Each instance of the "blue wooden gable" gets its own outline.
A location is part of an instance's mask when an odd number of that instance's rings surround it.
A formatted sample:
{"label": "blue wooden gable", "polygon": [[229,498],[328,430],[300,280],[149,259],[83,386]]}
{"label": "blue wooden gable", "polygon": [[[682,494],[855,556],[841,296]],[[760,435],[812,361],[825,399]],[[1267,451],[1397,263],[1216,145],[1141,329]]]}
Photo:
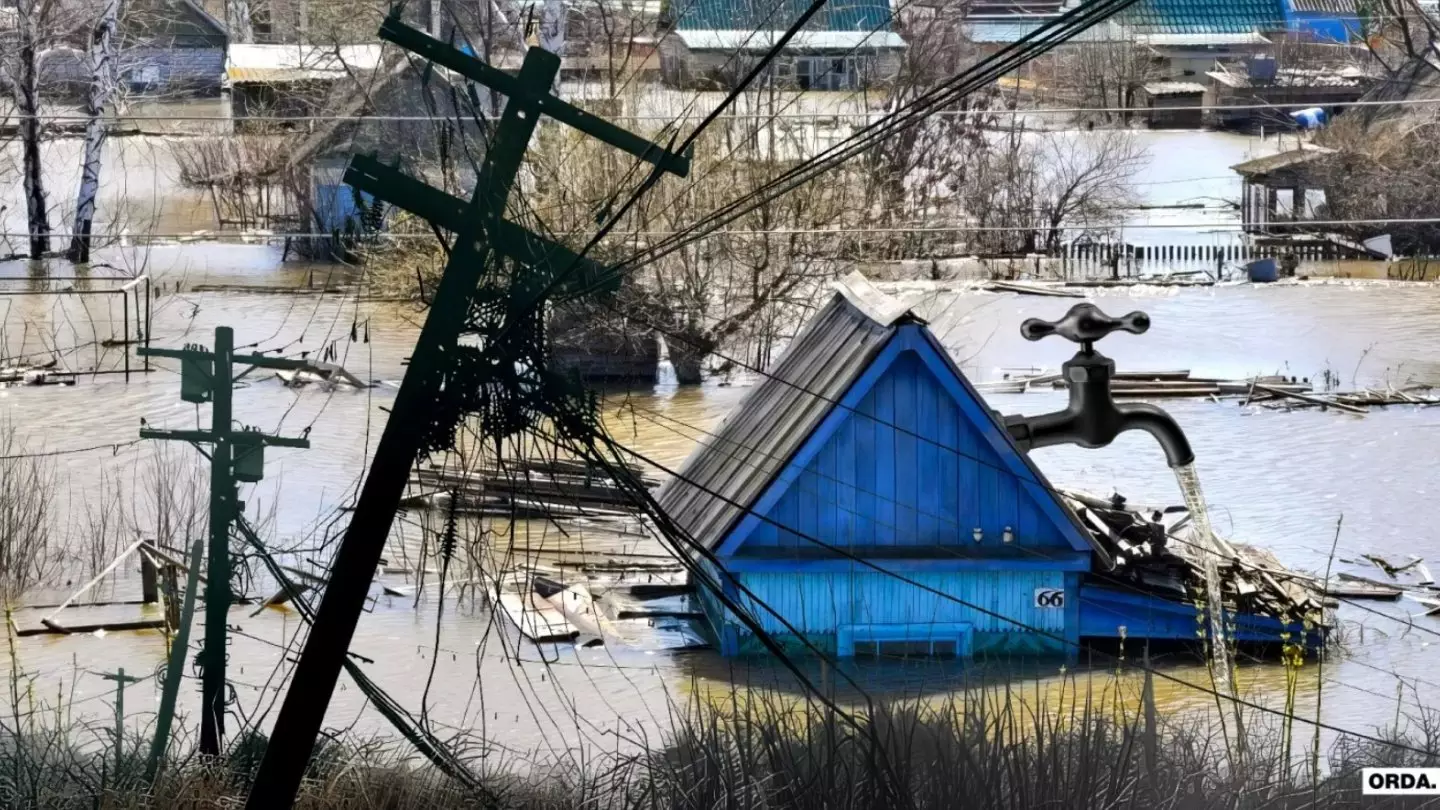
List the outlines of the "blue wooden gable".
{"label": "blue wooden gable", "polygon": [[[1090,570],[1091,542],[1028,459],[1014,444],[980,397],[922,323],[901,324],[761,494],[751,511],[737,522],[715,549],[731,571],[830,571],[854,567],[854,561],[816,544],[811,537],[896,571],[988,570]],[[1003,540],[1008,529],[1014,541]]]}

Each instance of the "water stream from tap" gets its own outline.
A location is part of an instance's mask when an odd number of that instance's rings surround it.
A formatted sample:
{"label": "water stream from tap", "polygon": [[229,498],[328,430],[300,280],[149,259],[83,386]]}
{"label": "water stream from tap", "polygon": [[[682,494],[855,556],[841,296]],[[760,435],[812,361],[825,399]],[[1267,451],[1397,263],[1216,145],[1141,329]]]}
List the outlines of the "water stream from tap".
{"label": "water stream from tap", "polygon": [[1208,607],[1212,656],[1213,679],[1217,690],[1229,690],[1231,684],[1229,654],[1223,630],[1223,616],[1221,587],[1218,568],[1218,560],[1221,554],[1208,517],[1208,512],[1193,461],[1192,463],[1174,468],[1177,482],[1183,494],[1190,518],[1195,553],[1199,555],[1205,582],[1205,600]]}

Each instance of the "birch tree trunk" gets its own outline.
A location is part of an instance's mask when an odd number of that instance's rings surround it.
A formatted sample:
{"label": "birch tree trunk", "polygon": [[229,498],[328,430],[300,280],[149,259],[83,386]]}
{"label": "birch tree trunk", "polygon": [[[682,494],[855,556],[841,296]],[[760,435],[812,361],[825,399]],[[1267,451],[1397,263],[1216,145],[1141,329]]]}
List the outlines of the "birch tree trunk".
{"label": "birch tree trunk", "polygon": [[74,230],[67,258],[76,263],[86,263],[90,261],[91,238],[102,165],[102,154],[107,132],[104,116],[106,106],[117,83],[117,44],[116,31],[120,10],[121,0],[107,0],[93,33],[88,47],[92,71],[86,111],[87,123],[81,181],[78,194]]}
{"label": "birch tree trunk", "polygon": [[[562,62],[565,55],[567,14],[563,0],[545,0],[542,10],[539,32],[538,43],[541,48],[561,58]],[[560,84],[560,73],[556,73],[552,91],[558,96]]]}
{"label": "birch tree trunk", "polygon": [[254,42],[254,35],[251,10],[248,0],[226,0],[225,4],[226,20],[230,43],[249,44]]}
{"label": "birch tree trunk", "polygon": [[19,0],[16,7],[19,39],[19,52],[17,56],[17,74],[12,81],[19,120],[19,134],[22,150],[24,189],[26,198],[30,255],[32,259],[41,259],[50,250],[50,231],[44,187],[40,148],[39,91],[38,59],[39,53],[39,15],[36,0]]}

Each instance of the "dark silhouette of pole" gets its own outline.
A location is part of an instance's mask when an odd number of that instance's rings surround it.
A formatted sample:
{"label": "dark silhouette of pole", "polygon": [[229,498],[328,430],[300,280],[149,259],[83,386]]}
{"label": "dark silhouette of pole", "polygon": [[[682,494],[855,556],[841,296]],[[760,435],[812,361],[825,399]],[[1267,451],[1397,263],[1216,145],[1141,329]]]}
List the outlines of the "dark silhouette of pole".
{"label": "dark silhouette of pole", "polygon": [[381,27],[381,37],[509,97],[479,174],[474,196],[466,203],[365,157],[354,158],[344,180],[349,184],[456,233],[455,244],[437,288],[342,542],[334,557],[324,593],[245,807],[250,810],[291,807],[322,724],[409,475],[426,438],[426,413],[436,400],[483,273],[498,253],[523,263],[579,261],[580,257],[503,219],[507,200],[530,140],[543,113],[681,176],[688,171],[688,160],[564,102],[549,93],[560,66],[559,57],[537,48],[530,48],[517,75],[511,76],[391,18]]}
{"label": "dark silhouette of pole", "polygon": [[237,490],[231,469],[232,449],[230,438],[232,424],[232,398],[231,357],[233,353],[233,330],[228,327],[216,327],[212,360],[212,409],[211,432],[213,439],[211,454],[209,534],[204,632],[201,656],[202,690],[200,751],[203,755],[218,756],[224,734],[227,621],[232,599],[230,584],[229,529],[236,511]]}

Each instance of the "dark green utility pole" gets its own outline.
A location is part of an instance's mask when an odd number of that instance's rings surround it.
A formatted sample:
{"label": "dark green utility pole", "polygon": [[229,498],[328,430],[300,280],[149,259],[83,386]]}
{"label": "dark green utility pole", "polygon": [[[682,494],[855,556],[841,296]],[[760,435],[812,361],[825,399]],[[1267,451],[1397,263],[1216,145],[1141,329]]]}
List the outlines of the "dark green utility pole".
{"label": "dark green utility pole", "polygon": [[472,200],[464,201],[408,177],[369,158],[355,158],[344,179],[349,184],[455,233],[455,241],[379,443],[343,541],[334,556],[328,582],[247,802],[247,810],[270,810],[292,806],[393,522],[396,507],[427,434],[428,416],[454,363],[451,359],[487,265],[501,255],[554,279],[561,269],[579,270],[581,280],[598,277],[603,268],[504,219],[508,197],[539,119],[546,115],[655,165],[659,169],[683,176],[689,172],[689,156],[676,154],[565,102],[550,93],[561,64],[558,57],[539,48],[530,48],[517,75],[512,76],[390,17],[381,28],[380,38],[508,97],[501,120],[486,151]]}
{"label": "dark green utility pole", "polygon": [[[170,729],[173,722],[174,712],[189,646],[189,637],[194,615],[195,603],[199,585],[199,572],[204,552],[204,538],[198,538],[193,543],[188,560],[189,568],[183,607],[179,611],[168,659],[160,707],[157,713],[153,738],[146,771],[146,784],[153,784],[168,746]],[[173,603],[177,595],[173,586],[168,595],[169,602]]]}
{"label": "dark green utility pole", "polygon": [[116,763],[116,774],[122,773],[124,767],[123,754],[124,726],[124,693],[126,685],[140,682],[145,679],[125,675],[125,668],[118,668],[115,673],[97,673],[103,679],[117,682],[115,704],[115,719],[116,723],[114,733]]}
{"label": "dark green utility pole", "polygon": [[264,446],[309,448],[308,439],[271,436],[252,429],[233,430],[232,398],[235,364],[274,369],[298,369],[308,367],[306,362],[259,355],[234,355],[233,329],[217,326],[213,351],[195,344],[179,350],[147,348],[138,349],[140,356],[172,358],[181,361],[181,399],[196,403],[210,402],[213,408],[210,431],[139,430],[141,438],[184,441],[210,445],[210,508],[204,640],[200,658],[202,670],[201,754],[218,756],[224,734],[224,721],[227,619],[233,599],[230,587],[229,531],[242,506],[238,500],[237,482],[256,482],[263,478]]}

